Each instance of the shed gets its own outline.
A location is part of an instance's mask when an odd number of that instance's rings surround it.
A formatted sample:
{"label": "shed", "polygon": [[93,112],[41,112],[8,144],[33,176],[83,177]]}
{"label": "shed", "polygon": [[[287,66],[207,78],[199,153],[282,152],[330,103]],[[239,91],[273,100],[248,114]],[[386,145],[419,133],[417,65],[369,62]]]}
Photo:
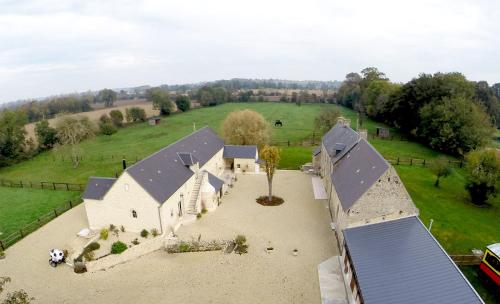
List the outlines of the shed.
{"label": "shed", "polygon": [[159,117],[151,117],[153,118],[149,118],[148,123],[149,121],[149,125],[155,126],[153,125],[159,125],[161,121],[161,118]]}
{"label": "shed", "polygon": [[382,138],[388,138],[390,137],[390,133],[389,129],[381,127],[377,127],[376,132],[377,137]]}

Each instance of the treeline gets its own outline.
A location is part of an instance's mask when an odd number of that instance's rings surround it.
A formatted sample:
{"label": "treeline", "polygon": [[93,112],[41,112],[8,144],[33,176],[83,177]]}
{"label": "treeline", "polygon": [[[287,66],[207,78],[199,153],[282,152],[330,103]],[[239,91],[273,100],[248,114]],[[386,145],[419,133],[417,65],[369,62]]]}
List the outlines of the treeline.
{"label": "treeline", "polygon": [[365,115],[398,128],[405,134],[418,140],[434,149],[457,155],[462,155],[477,148],[483,147],[489,143],[494,132],[494,126],[500,127],[500,103],[493,89],[484,81],[475,82],[467,80],[465,76],[460,73],[448,73],[422,74],[408,82],[403,84],[390,82],[386,75],[375,68],[371,67],[362,70],[361,74],[355,73],[349,73],[337,93],[337,102],[358,112],[361,126]]}

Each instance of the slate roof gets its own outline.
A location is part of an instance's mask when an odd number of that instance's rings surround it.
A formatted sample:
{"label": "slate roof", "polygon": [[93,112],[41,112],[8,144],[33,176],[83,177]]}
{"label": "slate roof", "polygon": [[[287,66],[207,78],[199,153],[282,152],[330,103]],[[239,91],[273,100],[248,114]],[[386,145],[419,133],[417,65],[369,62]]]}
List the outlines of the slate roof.
{"label": "slate roof", "polygon": [[224,183],[225,182],[209,172],[207,172],[208,174],[208,180],[211,186],[212,185],[214,187],[216,192],[220,190],[222,187]]}
{"label": "slate roof", "polygon": [[443,249],[418,218],[415,216],[406,218],[352,228],[345,229],[344,233],[346,245],[351,259],[361,293],[365,304],[432,304],[436,303],[445,304],[470,304],[483,302]]}
{"label": "slate roof", "polygon": [[199,162],[200,168],[219,151],[224,147],[223,141],[210,127],[205,127],[162,149],[157,152],[133,165],[126,170],[136,182],[140,184],[158,203],[162,204],[192,176],[194,172],[184,165],[178,153],[191,153]]}
{"label": "slate roof", "polygon": [[[332,160],[332,164],[335,164],[344,155],[359,141],[360,137],[358,133],[351,129],[351,128],[340,123],[338,123],[324,135],[322,139],[322,142],[325,147],[327,152]],[[337,155],[336,150],[342,148],[343,148]]]}
{"label": "slate roof", "polygon": [[191,154],[193,153],[180,152],[182,153],[177,153],[182,163],[186,166],[191,166],[199,161]]}
{"label": "slate roof", "polygon": [[101,200],[116,181],[118,179],[114,178],[94,177],[90,177],[85,190],[83,194],[83,199],[88,199]]}
{"label": "slate roof", "polygon": [[236,158],[251,159],[255,159],[257,154],[257,146],[253,145],[225,145],[224,148],[223,157],[226,158]]}
{"label": "slate roof", "polygon": [[344,210],[348,210],[388,169],[389,165],[386,161],[365,139],[361,139],[338,163],[331,175],[331,179],[336,191],[342,206]]}

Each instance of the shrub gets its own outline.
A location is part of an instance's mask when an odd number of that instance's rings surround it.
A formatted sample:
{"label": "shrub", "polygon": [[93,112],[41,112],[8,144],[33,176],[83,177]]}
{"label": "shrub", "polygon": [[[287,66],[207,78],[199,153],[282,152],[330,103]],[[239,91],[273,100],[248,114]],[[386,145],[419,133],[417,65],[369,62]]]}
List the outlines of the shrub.
{"label": "shrub", "polygon": [[140,243],[136,237],[132,242],[133,245],[137,245],[140,244]]}
{"label": "shrub", "polygon": [[237,235],[234,241],[236,245],[235,252],[239,254],[247,253],[248,251],[248,246],[246,243],[246,237],[242,235]]}
{"label": "shrub", "polygon": [[477,205],[482,205],[487,203],[489,199],[496,196],[500,187],[500,158],[495,150],[491,149],[492,150],[478,150],[469,153],[466,158],[467,162],[466,168],[467,176],[466,187],[473,203]]}
{"label": "shrub", "polygon": [[205,208],[203,208],[201,212],[203,214],[207,213],[208,210]]}
{"label": "shrub", "polygon": [[113,243],[111,249],[111,253],[114,254],[120,254],[126,250],[128,248],[126,244],[120,241],[116,241],[118,242]]}
{"label": "shrub", "polygon": [[99,125],[100,132],[105,135],[111,135],[117,132],[117,129],[115,125],[111,122],[100,122]]}
{"label": "shrub", "polygon": [[86,261],[91,261],[95,260],[95,255],[93,251],[84,251],[83,254],[83,259],[84,257]]}
{"label": "shrub", "polygon": [[120,228],[121,232],[125,232],[125,227],[122,225]]}
{"label": "shrub", "polygon": [[149,232],[145,229],[143,229],[140,234],[142,236],[140,237],[147,238],[149,234]]}
{"label": "shrub", "polygon": [[111,224],[109,226],[109,230],[112,231],[114,231],[116,227],[115,225]]}
{"label": "shrub", "polygon": [[190,245],[188,243],[182,242],[179,245],[179,251],[182,252],[189,252],[190,250]]}
{"label": "shrub", "polygon": [[109,114],[111,119],[113,123],[116,127],[120,127],[124,124],[123,123],[124,118],[122,112],[119,110],[111,110]]}
{"label": "shrub", "polygon": [[91,243],[87,245],[84,249],[84,252],[88,252],[98,250],[100,248],[100,244],[97,242],[91,242]]}
{"label": "shrub", "polygon": [[0,249],[0,259],[4,257],[5,257],[5,252],[4,251]]}
{"label": "shrub", "polygon": [[197,219],[200,219],[202,217],[202,213],[198,213],[197,215]]}
{"label": "shrub", "polygon": [[115,229],[112,231],[114,236],[117,238],[119,237],[119,230],[117,229]]}
{"label": "shrub", "polygon": [[107,240],[109,235],[109,230],[107,228],[103,228],[102,230],[101,228],[100,234],[100,238],[104,240]]}
{"label": "shrub", "polygon": [[153,237],[157,237],[159,234],[158,230],[155,228],[154,227],[151,231],[151,234]]}
{"label": "shrub", "polygon": [[77,273],[83,273],[87,271],[85,264],[81,261],[76,261],[75,259],[74,268],[74,272]]}

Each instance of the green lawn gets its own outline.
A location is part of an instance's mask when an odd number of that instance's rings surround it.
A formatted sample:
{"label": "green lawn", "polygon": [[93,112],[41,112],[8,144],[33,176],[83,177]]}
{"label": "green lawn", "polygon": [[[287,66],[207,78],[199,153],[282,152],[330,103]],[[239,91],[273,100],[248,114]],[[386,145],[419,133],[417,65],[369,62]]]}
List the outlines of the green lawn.
{"label": "green lawn", "polygon": [[3,238],[30,223],[36,220],[40,216],[48,213],[64,204],[70,200],[75,201],[82,195],[78,192],[59,191],[19,188],[14,188],[0,187],[0,232],[4,233],[0,237]]}
{"label": "green lawn", "polygon": [[478,266],[462,266],[460,268],[462,272],[467,278],[471,284],[475,287],[476,290],[482,298],[487,304],[493,304],[500,303],[500,290],[495,292],[493,286],[485,284],[483,282],[478,276]]}

